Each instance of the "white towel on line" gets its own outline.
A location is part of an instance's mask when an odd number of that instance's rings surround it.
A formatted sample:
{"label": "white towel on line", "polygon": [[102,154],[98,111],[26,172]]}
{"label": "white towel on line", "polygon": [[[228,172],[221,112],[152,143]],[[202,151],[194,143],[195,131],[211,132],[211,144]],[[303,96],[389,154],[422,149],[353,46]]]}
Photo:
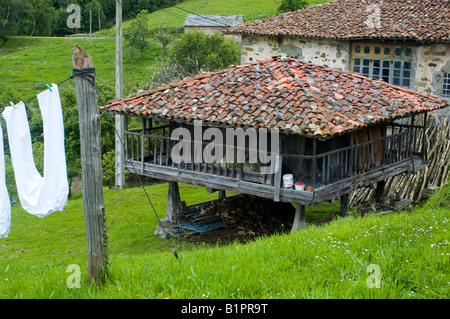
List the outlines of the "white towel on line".
{"label": "white towel on line", "polygon": [[31,214],[40,217],[44,217],[55,211],[63,211],[66,204],[69,191],[64,144],[64,128],[59,91],[57,85],[53,84],[52,91],[46,90],[37,96],[42,117],[44,136],[44,172],[42,177],[36,168],[34,160],[28,120],[24,103],[20,102],[14,107],[7,107],[2,113],[7,125],[9,144],[18,194],[22,208]]}
{"label": "white towel on line", "polygon": [[11,218],[11,204],[6,185],[5,166],[4,154],[3,131],[0,125],[0,238],[8,236],[10,230]]}

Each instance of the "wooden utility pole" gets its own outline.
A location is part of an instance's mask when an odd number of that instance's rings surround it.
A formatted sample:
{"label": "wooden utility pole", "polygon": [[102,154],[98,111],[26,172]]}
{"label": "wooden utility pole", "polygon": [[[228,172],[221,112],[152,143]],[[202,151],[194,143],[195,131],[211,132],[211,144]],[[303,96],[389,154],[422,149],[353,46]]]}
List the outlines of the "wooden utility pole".
{"label": "wooden utility pole", "polygon": [[[122,0],[116,0],[116,47],[115,70],[115,98],[120,100],[123,96],[123,65],[122,42]],[[124,120],[122,115],[115,115],[115,127],[116,131],[115,142],[115,186],[122,189],[125,185],[124,158],[124,151],[122,143],[124,136]]]}
{"label": "wooden utility pole", "polygon": [[94,73],[92,69],[86,70],[93,67],[92,57],[85,52],[82,48],[77,45],[73,47],[73,69],[79,69],[85,74],[81,76],[74,72],[75,78],[75,86],[77,99],[79,119],[81,149],[82,187],[82,197],[85,223],[88,263],[88,277],[89,285],[93,281],[99,285],[104,281],[106,268],[108,264],[108,250],[107,239],[106,216],[103,193],[103,186],[101,156],[101,130],[100,119]]}
{"label": "wooden utility pole", "polygon": [[89,36],[90,42],[91,44],[92,32],[92,10],[90,10],[90,27]]}

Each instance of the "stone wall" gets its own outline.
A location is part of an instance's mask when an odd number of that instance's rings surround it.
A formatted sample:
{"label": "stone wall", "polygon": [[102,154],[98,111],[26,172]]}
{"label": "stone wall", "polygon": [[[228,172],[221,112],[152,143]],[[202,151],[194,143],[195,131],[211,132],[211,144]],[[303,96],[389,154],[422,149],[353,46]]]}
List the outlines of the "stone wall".
{"label": "stone wall", "polygon": [[[198,30],[204,33],[209,35],[213,35],[215,33],[220,33],[228,28],[229,27],[184,27],[184,32],[190,32],[188,31]],[[239,43],[240,45],[242,36],[240,35],[222,35],[227,38],[232,38],[238,45]]]}
{"label": "stone wall", "polygon": [[[435,44],[419,46],[415,48],[415,57],[416,57],[414,66],[415,70],[415,80],[413,84],[413,89],[419,92],[435,96],[450,103],[450,96],[442,96],[443,78],[444,73],[450,73],[450,44],[437,43]],[[449,114],[448,110],[445,111]]]}
{"label": "stone wall", "polygon": [[241,64],[250,63],[257,60],[266,59],[276,55],[280,53],[284,53],[291,57],[294,57],[302,61],[313,63],[317,65],[321,65],[336,69],[347,71],[349,70],[349,49],[350,45],[349,41],[319,40],[312,40],[292,38],[285,38],[279,39],[272,37],[253,35],[248,36],[243,36],[241,44]]}
{"label": "stone wall", "polygon": [[[255,61],[269,58],[279,54],[284,53],[299,60],[340,70],[347,71],[351,71],[351,45],[350,41],[345,41],[321,39],[304,39],[284,37],[280,38],[257,35],[243,35],[241,43],[241,64],[251,63]],[[413,45],[401,44],[412,48],[413,55],[412,62],[413,77],[410,88],[419,92],[438,97],[450,103],[450,96],[442,96],[443,80],[444,73],[450,73],[450,44],[436,43],[428,45]],[[438,113],[443,114],[450,115],[450,107]]]}

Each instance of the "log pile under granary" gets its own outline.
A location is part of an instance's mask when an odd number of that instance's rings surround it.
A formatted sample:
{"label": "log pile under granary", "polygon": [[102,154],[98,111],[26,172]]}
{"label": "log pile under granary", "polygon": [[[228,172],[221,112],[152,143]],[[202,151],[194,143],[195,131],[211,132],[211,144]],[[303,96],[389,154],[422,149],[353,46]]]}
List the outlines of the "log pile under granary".
{"label": "log pile under granary", "polygon": [[220,242],[224,243],[234,241],[245,242],[261,236],[290,232],[295,212],[295,207],[289,203],[275,202],[271,200],[243,194],[238,195],[229,197],[197,205],[191,206],[177,213],[175,217],[176,223],[174,229],[177,229],[181,235],[181,237],[193,242]]}

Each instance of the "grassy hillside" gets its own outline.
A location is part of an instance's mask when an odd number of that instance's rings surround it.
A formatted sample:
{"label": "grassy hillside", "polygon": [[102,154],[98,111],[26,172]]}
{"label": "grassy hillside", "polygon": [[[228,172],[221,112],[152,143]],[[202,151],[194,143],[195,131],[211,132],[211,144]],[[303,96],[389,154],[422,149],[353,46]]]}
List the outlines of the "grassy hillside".
{"label": "grassy hillside", "polygon": [[[11,231],[8,238],[0,238],[0,298],[184,298],[188,299],[245,298],[419,298],[450,298],[449,249],[448,245],[450,191],[448,184],[424,205],[411,211],[381,216],[369,214],[362,218],[355,215],[350,218],[337,220],[321,227],[312,226],[290,234],[260,238],[247,244],[213,245],[187,243],[180,240],[166,240],[152,236],[158,221],[141,188],[119,190],[105,189],[110,267],[107,283],[103,287],[87,286],[87,262],[83,212],[81,194],[72,196],[63,212],[56,212],[42,219],[29,215],[17,205],[13,206]],[[92,55],[102,96],[110,98],[113,94],[114,72],[114,39],[83,40],[53,39],[11,39],[0,48],[0,99],[18,101],[32,97],[45,88],[45,83],[59,82],[71,74],[71,51],[74,44],[79,44]],[[274,14],[278,0],[218,0],[212,1],[190,0],[178,5],[192,12],[208,14],[244,14],[247,21]],[[125,95],[136,91],[145,81],[148,66],[153,65],[163,51],[154,43],[144,59],[133,61],[128,55],[124,56]],[[203,188],[180,184],[181,197],[189,205],[215,199],[218,194],[208,194]],[[159,12],[149,15],[149,22],[154,26],[168,24],[180,24],[188,13],[171,7],[170,13]],[[147,186],[147,190],[160,217],[164,217],[167,195],[167,183]],[[307,215],[309,222],[338,212],[340,206],[336,203],[308,209]],[[81,288],[67,287],[68,267],[75,264],[81,267]],[[380,288],[371,288],[371,264],[381,273]],[[180,256],[179,262],[172,255],[171,248],[176,248]],[[68,81],[60,90],[73,89]],[[104,34],[115,34],[112,29]]]}
{"label": "grassy hillside", "polygon": [[[72,48],[76,43],[87,51],[93,58],[94,66],[97,70],[97,79],[100,86],[107,84],[113,87],[115,74],[115,39],[95,39],[91,41],[84,39],[49,39],[12,38],[7,41],[2,49],[0,57],[0,69],[2,73],[0,80],[0,97],[3,91],[10,89],[15,91],[16,100],[25,100],[46,89],[45,83],[58,83],[72,74]],[[125,92],[131,93],[136,91],[145,81],[148,76],[147,65],[152,64],[162,53],[162,49],[153,44],[142,60],[133,61],[129,55],[124,54],[124,74]],[[63,91],[66,85],[72,85],[68,83],[61,87]]]}
{"label": "grassy hillside", "polygon": [[[10,38],[4,43],[0,45],[0,69],[2,73],[0,80],[0,103],[9,103],[9,98],[15,102],[27,99],[46,89],[45,83],[58,82],[64,79],[71,74],[72,63],[71,58],[73,45],[78,44],[93,56],[94,65],[97,69],[97,79],[101,85],[114,86],[115,36],[115,28],[96,33],[98,37],[106,37],[106,39],[74,39]],[[175,8],[169,8],[148,14],[148,23],[150,27],[156,27],[160,25],[173,27],[182,25],[189,12],[201,14],[243,14],[246,21],[252,21],[274,15],[280,0],[188,0],[177,5],[183,10]],[[153,66],[162,55],[162,48],[156,42],[151,41],[150,49],[146,53],[144,59],[132,59],[129,54],[124,53],[124,82],[126,95],[133,93],[145,85],[149,66]],[[327,2],[325,0],[309,0],[310,5]],[[126,21],[123,26],[125,33],[131,22]]]}
{"label": "grassy hillside", "polygon": [[[103,287],[87,286],[87,265],[81,196],[71,199],[64,212],[56,212],[42,219],[27,214],[19,207],[13,208],[10,237],[0,239],[0,298],[181,298],[185,299],[248,298],[420,298],[450,298],[449,245],[449,208],[433,203],[412,211],[381,216],[369,215],[338,220],[321,227],[312,226],[290,234],[261,238],[246,244],[235,243],[223,246],[185,243],[179,240],[167,240],[153,237],[157,222],[141,188],[121,190],[104,190],[109,236],[109,254],[110,264],[108,281]],[[189,205],[213,199],[215,195],[208,194],[204,188],[181,185],[181,197]],[[167,184],[159,184],[147,188],[160,217],[164,216]],[[66,268],[72,264],[80,265],[82,279],[80,288],[68,288],[66,282],[69,275]],[[367,286],[375,283],[369,265],[375,265],[381,275],[379,288]],[[181,258],[178,262],[172,254],[171,248],[176,248]]]}
{"label": "grassy hillside", "polygon": [[[275,15],[278,7],[281,1],[279,0],[188,0],[177,5],[177,6],[157,11],[149,14],[148,19],[149,26],[153,28],[158,27],[160,24],[164,27],[181,27],[189,13],[211,15],[244,15],[245,22],[251,22]],[[99,32],[98,34],[104,36],[114,36],[115,32],[115,28]],[[324,3],[330,1],[328,0],[308,0],[309,6]],[[128,21],[123,24],[124,31],[130,26],[131,21]]]}

